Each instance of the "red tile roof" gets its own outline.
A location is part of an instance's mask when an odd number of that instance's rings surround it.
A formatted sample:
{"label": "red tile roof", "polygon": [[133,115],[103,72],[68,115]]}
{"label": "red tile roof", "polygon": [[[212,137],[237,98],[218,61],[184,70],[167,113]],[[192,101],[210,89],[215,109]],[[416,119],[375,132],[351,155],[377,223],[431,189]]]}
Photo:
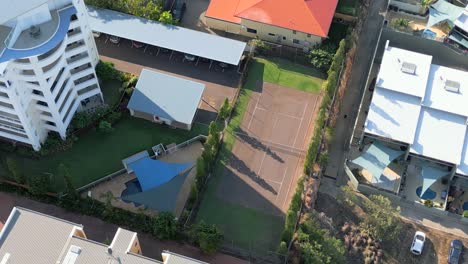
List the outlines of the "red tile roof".
{"label": "red tile roof", "polygon": [[241,18],[299,31],[323,37],[327,36],[337,4],[338,0],[212,0],[206,13],[207,17],[218,19],[234,23],[240,23]]}

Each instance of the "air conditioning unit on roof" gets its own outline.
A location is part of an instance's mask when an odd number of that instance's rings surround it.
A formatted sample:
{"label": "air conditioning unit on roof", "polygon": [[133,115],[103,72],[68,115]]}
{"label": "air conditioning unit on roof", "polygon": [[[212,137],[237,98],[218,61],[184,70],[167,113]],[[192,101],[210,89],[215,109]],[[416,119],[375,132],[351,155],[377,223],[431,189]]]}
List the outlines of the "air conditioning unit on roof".
{"label": "air conditioning unit on roof", "polygon": [[460,83],[456,81],[450,80],[446,80],[445,83],[444,89],[451,92],[458,93],[460,92]]}
{"label": "air conditioning unit on roof", "polygon": [[416,64],[411,63],[407,62],[403,62],[401,66],[401,71],[408,74],[413,74],[413,76],[416,72],[416,68],[417,68]]}

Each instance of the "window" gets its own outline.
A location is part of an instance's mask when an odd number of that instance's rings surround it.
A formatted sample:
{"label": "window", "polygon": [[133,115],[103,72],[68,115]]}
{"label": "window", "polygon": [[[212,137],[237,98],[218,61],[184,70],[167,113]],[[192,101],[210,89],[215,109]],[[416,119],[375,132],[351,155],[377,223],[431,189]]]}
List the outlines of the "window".
{"label": "window", "polygon": [[56,125],[54,122],[48,121],[45,123],[47,124],[55,127]]}
{"label": "window", "polygon": [[300,41],[296,39],[293,39],[293,43],[296,44],[300,44]]}
{"label": "window", "polygon": [[307,34],[307,37],[310,38],[311,36],[311,34]]}
{"label": "window", "polygon": [[298,32],[295,30],[293,30],[293,34],[296,34]]}
{"label": "window", "polygon": [[268,33],[268,35],[273,36],[274,36],[276,35],[272,33]]}
{"label": "window", "polygon": [[255,29],[247,28],[247,30],[246,28],[247,32],[256,34],[257,32],[257,30]]}
{"label": "window", "polygon": [[286,37],[283,36],[283,40],[286,40]]}

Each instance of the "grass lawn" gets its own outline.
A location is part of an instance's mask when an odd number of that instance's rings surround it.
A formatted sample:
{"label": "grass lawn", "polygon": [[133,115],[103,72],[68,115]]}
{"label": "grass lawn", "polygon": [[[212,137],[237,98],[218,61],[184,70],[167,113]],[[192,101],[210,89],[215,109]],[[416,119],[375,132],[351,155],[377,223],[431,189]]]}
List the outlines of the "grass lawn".
{"label": "grass lawn", "polygon": [[[81,136],[71,149],[57,154],[41,158],[37,160],[16,156],[24,169],[26,175],[35,175],[46,172],[54,174],[59,164],[63,163],[69,166],[75,186],[79,187],[98,179],[108,174],[123,168],[121,161],[122,159],[145,149],[151,149],[151,147],[159,143],[169,144],[170,143],[180,143],[199,134],[207,134],[207,127],[203,125],[195,124],[190,131],[175,129],[171,129],[165,126],[161,126],[144,120],[124,115],[121,121],[117,123],[113,132],[109,134],[101,134],[95,131],[91,131]],[[59,191],[63,189],[63,179],[54,179],[55,189]],[[11,156],[11,153],[6,154]]]}
{"label": "grass lawn", "polygon": [[268,82],[308,92],[319,92],[324,78],[325,78],[324,74],[313,68],[295,64],[286,60],[277,58],[267,59],[261,58],[257,58],[251,61],[248,79],[245,86],[249,88],[253,88],[257,80]]}
{"label": "grass lawn", "polygon": [[109,80],[111,81],[106,81],[101,83],[100,87],[103,94],[104,100],[106,104],[110,105],[114,105],[118,103],[120,99],[121,95],[121,91],[120,91],[122,83],[118,80]]}
{"label": "grass lawn", "polygon": [[357,0],[339,0],[336,12],[348,15],[355,16],[356,14],[356,9],[358,2]]}
{"label": "grass lawn", "polygon": [[215,224],[221,228],[225,236],[226,243],[232,243],[236,246],[241,247],[248,250],[259,251],[264,254],[266,250],[275,250],[279,244],[280,240],[280,236],[284,225],[284,218],[272,215],[239,205],[227,202],[219,198],[216,194],[216,190],[221,176],[230,157],[232,148],[235,142],[235,138],[231,132],[236,130],[239,127],[246,110],[250,97],[257,81],[261,80],[274,83],[304,91],[313,92],[319,92],[322,83],[321,74],[313,69],[298,65],[279,59],[270,60],[258,58],[250,62],[249,73],[245,84],[240,93],[234,112],[233,116],[227,128],[224,138],[224,143],[220,153],[220,161],[216,165],[214,176],[209,182],[197,215],[197,221],[203,220],[208,223]]}

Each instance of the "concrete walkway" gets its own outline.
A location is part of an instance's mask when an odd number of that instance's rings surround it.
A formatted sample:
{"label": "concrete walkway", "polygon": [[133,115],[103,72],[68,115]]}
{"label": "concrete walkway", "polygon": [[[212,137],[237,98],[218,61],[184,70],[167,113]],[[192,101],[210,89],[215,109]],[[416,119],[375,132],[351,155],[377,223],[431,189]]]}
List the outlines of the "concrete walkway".
{"label": "concrete walkway", "polygon": [[[403,201],[398,204],[401,210],[401,217],[402,219],[416,223],[432,229],[434,229],[450,234],[458,236],[464,238],[468,239],[468,224],[461,222],[460,218],[454,218],[450,216],[445,216],[432,214],[428,212],[422,208],[417,207],[409,203]],[[336,198],[339,191],[339,186],[338,188],[336,184],[334,179],[323,177],[320,184],[319,193],[326,194]]]}
{"label": "concrete walkway", "polygon": [[375,50],[377,45],[379,33],[382,27],[387,5],[387,0],[372,0],[369,9],[369,13],[361,31],[357,45],[357,52],[354,60],[353,67],[343,99],[339,115],[334,131],[334,137],[331,143],[328,167],[324,174],[331,177],[338,178],[338,184],[345,184],[348,178],[344,175],[343,164],[344,160],[347,155],[348,143],[350,139],[360,103],[362,92],[365,88],[365,86]]}

